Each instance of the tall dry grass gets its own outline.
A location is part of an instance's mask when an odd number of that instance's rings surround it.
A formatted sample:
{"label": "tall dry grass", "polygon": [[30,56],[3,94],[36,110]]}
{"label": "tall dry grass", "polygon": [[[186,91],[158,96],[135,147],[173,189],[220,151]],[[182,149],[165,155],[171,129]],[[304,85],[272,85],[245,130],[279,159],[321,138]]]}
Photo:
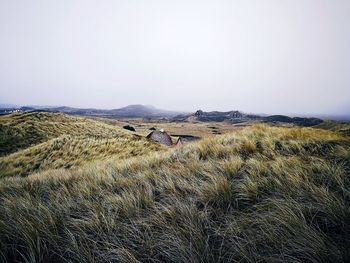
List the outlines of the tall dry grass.
{"label": "tall dry grass", "polygon": [[332,132],[308,128],[280,128],[257,125],[232,134],[210,138],[163,153],[154,153],[121,161],[115,158],[76,170],[53,170],[31,175],[25,178],[7,177],[0,180],[0,261],[7,262],[230,262],[348,262],[350,258],[350,208],[349,189],[350,147],[349,139]]}
{"label": "tall dry grass", "polygon": [[[50,169],[67,168],[75,168],[90,162],[107,159],[115,156],[120,159],[147,154],[154,151],[165,150],[161,145],[154,143],[139,136],[134,135],[113,125],[94,120],[84,118],[67,116],[61,113],[35,112],[29,113],[18,113],[5,116],[0,118],[1,127],[6,127],[6,131],[0,131],[0,153],[7,154],[4,156],[0,156],[0,177],[13,176],[26,176],[34,172]],[[2,147],[3,143],[7,146]]]}
{"label": "tall dry grass", "polygon": [[348,136],[350,136],[350,122],[343,122],[327,120],[316,126],[319,128],[334,131],[342,134]]}
{"label": "tall dry grass", "polygon": [[0,157],[47,141],[64,135],[75,136],[85,136],[101,138],[129,138],[133,137],[132,135],[127,133],[123,130],[112,125],[100,121],[79,117],[68,116],[62,113],[42,112],[25,112],[21,113],[16,113],[0,117]]}

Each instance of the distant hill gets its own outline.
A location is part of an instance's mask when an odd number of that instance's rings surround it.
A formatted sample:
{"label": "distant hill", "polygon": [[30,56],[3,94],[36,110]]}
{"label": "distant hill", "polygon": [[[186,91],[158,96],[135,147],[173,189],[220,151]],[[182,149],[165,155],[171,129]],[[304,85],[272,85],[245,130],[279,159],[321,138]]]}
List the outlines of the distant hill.
{"label": "distant hill", "polygon": [[129,105],[125,107],[115,109],[105,110],[107,109],[81,108],[77,108],[64,106],[56,107],[47,107],[25,106],[20,108],[21,111],[32,111],[36,110],[45,111],[56,112],[60,112],[72,115],[90,116],[95,117],[118,118],[170,118],[175,116],[181,114],[181,112],[170,111],[166,110],[158,109],[152,106],[146,105],[138,105]]}
{"label": "distant hill", "polygon": [[350,136],[350,124],[349,122],[345,122],[331,121],[327,120],[315,127],[319,128],[333,131],[338,132],[345,135]]}
{"label": "distant hill", "polygon": [[180,115],[176,116],[171,120],[176,121],[194,121],[192,120],[207,122],[213,121],[214,122],[222,122],[224,121],[233,123],[237,123],[251,121],[259,121],[271,123],[288,123],[300,126],[304,126],[306,127],[318,125],[324,121],[317,118],[311,118],[291,117],[280,115],[263,116],[251,114],[246,114],[236,110],[235,111],[219,112],[220,111],[205,112],[201,110],[197,110],[195,113],[187,115]]}
{"label": "distant hill", "polygon": [[290,117],[282,115],[273,115],[271,116],[263,117],[262,119],[266,122],[274,122],[287,123],[291,123],[300,126],[309,127],[318,125],[322,123],[324,121],[318,118],[314,118],[296,117]]}
{"label": "distant hill", "polygon": [[77,108],[64,106],[25,106],[14,108],[0,108],[0,115],[4,115],[20,111],[26,112],[35,111],[60,112],[71,115],[75,115],[93,117],[99,117],[115,119],[118,118],[134,118],[157,119],[164,118],[173,121],[181,121],[185,122],[189,121],[214,122],[223,122],[238,123],[250,121],[257,121],[271,123],[285,123],[307,127],[315,126],[320,124],[324,121],[319,118],[312,118],[303,116],[297,117],[291,117],[283,115],[277,115],[249,114],[236,110],[223,112],[217,111],[206,112],[201,110],[198,110],[193,113],[172,111],[159,109],[149,105],[135,104],[120,108],[114,109]]}
{"label": "distant hill", "polygon": [[131,105],[118,109],[111,110],[112,114],[116,116],[125,117],[141,117],[145,118],[164,117],[173,117],[179,114],[179,112],[164,110],[158,109],[152,106],[148,105]]}

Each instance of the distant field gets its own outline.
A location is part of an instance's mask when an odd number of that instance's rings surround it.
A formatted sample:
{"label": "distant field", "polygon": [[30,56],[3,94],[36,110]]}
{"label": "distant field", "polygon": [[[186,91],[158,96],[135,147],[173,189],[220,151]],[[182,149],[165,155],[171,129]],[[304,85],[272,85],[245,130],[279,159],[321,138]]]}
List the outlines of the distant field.
{"label": "distant field", "polygon": [[[330,131],[335,125],[320,128],[275,127],[264,124],[250,124],[246,127],[230,126],[224,123],[180,123],[146,122],[142,120],[128,120],[135,127],[139,136],[120,128],[123,122],[78,118],[56,113],[10,115],[0,121],[3,126],[2,141],[4,156],[0,158],[0,262],[220,262],[350,262],[350,137],[339,131]],[[171,133],[199,135],[204,139],[176,149],[162,146],[147,140],[139,135],[145,135],[150,127],[164,128]],[[21,144],[17,144],[17,134],[10,129],[20,129]],[[224,134],[214,136],[211,125]],[[31,141],[31,134],[39,135]],[[16,148],[11,150],[11,142]]]}
{"label": "distant field", "polygon": [[229,133],[240,128],[252,125],[254,122],[245,122],[237,124],[232,124],[224,122],[171,122],[159,120],[132,119],[123,119],[121,120],[116,120],[115,123],[120,127],[124,126],[125,124],[129,124],[135,128],[137,133],[141,135],[146,135],[151,132],[149,128],[163,129],[171,135],[180,135],[178,134],[187,135],[191,135],[195,136],[204,137],[213,135]]}

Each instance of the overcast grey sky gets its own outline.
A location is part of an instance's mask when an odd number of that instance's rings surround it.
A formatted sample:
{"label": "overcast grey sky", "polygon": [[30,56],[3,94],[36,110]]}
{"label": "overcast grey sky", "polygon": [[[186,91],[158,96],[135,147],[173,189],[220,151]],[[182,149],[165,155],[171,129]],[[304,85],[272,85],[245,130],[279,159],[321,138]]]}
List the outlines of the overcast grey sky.
{"label": "overcast grey sky", "polygon": [[83,107],[114,108],[136,103],[149,104],[162,108],[177,110],[228,110],[235,109],[251,112],[278,113],[291,113],[350,114],[350,0],[344,0],[183,0],[170,1],[164,0],[110,0],[54,0],[0,0],[0,103],[60,105]]}

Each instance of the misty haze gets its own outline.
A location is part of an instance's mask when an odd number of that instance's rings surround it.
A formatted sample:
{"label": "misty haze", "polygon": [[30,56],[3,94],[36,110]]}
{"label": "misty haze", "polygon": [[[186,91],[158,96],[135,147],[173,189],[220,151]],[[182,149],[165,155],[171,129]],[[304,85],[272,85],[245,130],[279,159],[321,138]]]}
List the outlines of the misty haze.
{"label": "misty haze", "polygon": [[0,0],[0,262],[8,263],[85,262],[184,262],[350,262],[350,0],[220,0],[216,1],[120,0],[72,0],[50,1]]}

